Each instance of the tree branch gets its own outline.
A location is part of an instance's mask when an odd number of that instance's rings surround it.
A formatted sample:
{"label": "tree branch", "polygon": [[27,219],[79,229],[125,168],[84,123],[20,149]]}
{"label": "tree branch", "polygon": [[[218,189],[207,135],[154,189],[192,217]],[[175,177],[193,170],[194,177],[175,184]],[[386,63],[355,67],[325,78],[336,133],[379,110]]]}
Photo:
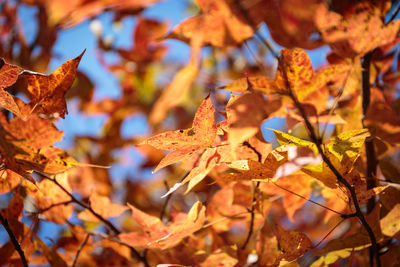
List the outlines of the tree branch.
{"label": "tree branch", "polygon": [[255,208],[257,201],[256,195],[259,187],[260,186],[260,182],[257,182],[253,192],[252,204],[250,212],[251,214],[251,218],[250,222],[249,231],[246,239],[244,243],[241,248],[244,249],[245,249],[250,240],[251,237],[253,233],[254,224],[255,212]]}
{"label": "tree branch", "polygon": [[[363,57],[362,63],[362,98],[363,126],[364,124],[364,120],[370,104],[370,97],[371,93],[370,84],[370,65],[372,57],[374,51],[371,51]],[[374,145],[374,141],[372,137],[368,137],[365,142],[366,155],[367,163],[367,174],[366,172],[367,180],[367,190],[371,189],[376,187],[376,175],[378,162],[376,156]],[[375,206],[376,200],[374,196],[368,200],[367,207],[367,213],[371,212]]]}
{"label": "tree branch", "polygon": [[[356,211],[356,217],[358,217],[367,233],[371,241],[371,248],[375,257],[377,265],[379,267],[381,266],[379,255],[379,247],[374,233],[371,227],[366,220],[363,214],[359,205],[354,186],[349,184],[349,183],[335,167],[330,160],[326,155],[323,150],[322,145],[322,140],[318,138],[313,127],[310,122],[306,114],[305,110],[294,94],[289,83],[286,71],[283,65],[283,55],[281,55],[281,59],[277,62],[280,64],[286,88],[288,89],[287,93],[300,113],[305,123],[306,129],[308,130],[311,141],[315,144],[323,160],[336,177],[339,183],[343,184],[347,188],[350,193],[352,201]],[[371,262],[371,266],[374,264]]]}
{"label": "tree branch", "polygon": [[20,255],[21,260],[24,267],[28,267],[28,265],[24,252],[19,243],[17,239],[11,229],[7,219],[0,213],[0,219],[1,223],[7,232],[10,238],[10,239],[19,255]]}
{"label": "tree branch", "polygon": [[90,233],[88,233],[83,241],[80,245],[78,249],[73,262],[72,267],[75,267],[77,263],[77,261],[81,251],[87,242],[90,236]]}
{"label": "tree branch", "polygon": [[[113,225],[110,221],[106,219],[96,212],[87,204],[81,201],[74,196],[56,180],[56,176],[54,179],[45,175],[41,173],[42,176],[47,179],[53,182],[71,198],[73,202],[90,211],[94,216],[105,224],[106,224],[115,235],[120,235],[121,231]],[[137,257],[141,262],[143,262],[146,267],[150,267],[149,263],[147,261],[146,257],[140,254],[134,247],[130,246],[129,246],[131,250],[131,253]]]}

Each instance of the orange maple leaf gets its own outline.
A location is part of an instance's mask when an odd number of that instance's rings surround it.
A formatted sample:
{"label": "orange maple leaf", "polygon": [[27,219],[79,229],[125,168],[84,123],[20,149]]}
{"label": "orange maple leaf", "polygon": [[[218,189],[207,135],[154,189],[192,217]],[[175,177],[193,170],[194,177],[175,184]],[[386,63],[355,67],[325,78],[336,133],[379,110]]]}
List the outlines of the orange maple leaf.
{"label": "orange maple leaf", "polygon": [[388,44],[394,41],[400,28],[400,21],[396,20],[386,25],[382,19],[384,15],[379,7],[368,1],[363,1],[346,9],[343,15],[329,10],[325,4],[321,4],[316,11],[315,18],[315,23],[321,33],[323,41],[330,45],[337,54],[343,57],[347,57],[362,56],[375,48]]}
{"label": "orange maple leaf", "polygon": [[76,70],[85,51],[83,51],[79,56],[64,63],[51,74],[49,75],[45,75],[38,73],[27,71],[25,71],[20,74],[21,78],[26,79],[27,85],[27,91],[29,92],[31,99],[30,105],[32,109],[31,113],[40,113],[52,118],[64,117],[68,112],[64,96],[66,92],[72,85],[76,76]]}
{"label": "orange maple leaf", "polygon": [[307,54],[303,49],[297,48],[292,49],[283,49],[281,52],[282,56],[281,63],[279,65],[274,79],[263,77],[256,77],[242,78],[224,86],[218,88],[229,90],[235,92],[242,92],[248,89],[249,85],[255,90],[268,94],[279,94],[286,95],[289,89],[286,85],[286,78],[294,95],[302,102],[309,103],[316,107],[318,111],[322,111],[326,109],[329,91],[326,85],[333,82],[337,83],[344,79],[350,66],[343,64],[335,64],[322,68],[315,73],[313,69],[311,61]]}
{"label": "orange maple leaf", "polygon": [[[105,218],[114,217],[118,216],[126,210],[128,209],[128,207],[113,203],[110,201],[109,197],[100,195],[95,192],[91,194],[89,199],[91,208],[98,214],[102,217]],[[94,216],[90,211],[86,210],[78,214],[78,218],[85,221],[95,222],[99,222],[99,219],[95,216]]]}
{"label": "orange maple leaf", "polygon": [[205,219],[205,208],[198,200],[192,207],[188,213],[180,213],[176,215],[172,223],[168,226],[164,225],[159,218],[147,214],[128,204],[131,209],[133,218],[138,223],[140,231],[136,232],[126,233],[118,235],[120,240],[135,247],[152,248],[165,249],[173,247],[179,244],[182,240],[184,238],[192,234],[203,227]]}
{"label": "orange maple leaf", "polygon": [[223,47],[229,45],[235,45],[251,37],[254,31],[237,8],[233,9],[235,5],[229,1],[221,0],[199,0],[197,2],[202,12],[201,14],[187,19],[177,26],[167,37],[177,39],[190,44],[191,39],[199,35],[203,35],[203,44],[219,47]]}
{"label": "orange maple leaf", "polygon": [[210,97],[207,97],[200,106],[197,111],[194,118],[192,128],[181,130],[171,131],[159,134],[149,138],[139,144],[148,144],[159,149],[174,150],[162,159],[154,171],[155,172],[164,167],[182,160],[191,156],[211,146],[217,134],[217,128],[214,116],[215,109],[212,104]]}
{"label": "orange maple leaf", "polygon": [[20,110],[14,99],[12,95],[11,95],[6,91],[4,89],[12,85],[17,81],[19,73],[23,70],[21,68],[17,66],[6,63],[3,59],[0,59],[0,106],[6,109],[19,116],[21,115]]}

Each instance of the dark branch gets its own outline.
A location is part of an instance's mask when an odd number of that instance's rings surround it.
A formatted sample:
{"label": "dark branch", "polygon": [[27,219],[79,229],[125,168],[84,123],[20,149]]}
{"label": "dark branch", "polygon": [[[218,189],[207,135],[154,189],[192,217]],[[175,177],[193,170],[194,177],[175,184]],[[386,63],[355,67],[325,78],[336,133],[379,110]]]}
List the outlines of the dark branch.
{"label": "dark branch", "polygon": [[24,252],[14,234],[11,229],[7,219],[3,217],[1,213],[0,214],[0,220],[3,226],[7,232],[10,238],[10,239],[19,255],[20,255],[21,260],[24,267],[28,267],[28,265]]}
{"label": "dark branch", "polygon": [[[362,64],[362,97],[363,119],[363,123],[370,104],[371,89],[370,86],[370,65],[373,54],[373,50],[363,57]],[[367,190],[371,189],[376,187],[376,175],[378,162],[376,156],[374,145],[374,141],[370,136],[365,142],[366,153],[367,165],[367,174],[366,172],[367,180]],[[371,212],[375,206],[376,200],[374,196],[368,200],[367,207],[367,213]]]}

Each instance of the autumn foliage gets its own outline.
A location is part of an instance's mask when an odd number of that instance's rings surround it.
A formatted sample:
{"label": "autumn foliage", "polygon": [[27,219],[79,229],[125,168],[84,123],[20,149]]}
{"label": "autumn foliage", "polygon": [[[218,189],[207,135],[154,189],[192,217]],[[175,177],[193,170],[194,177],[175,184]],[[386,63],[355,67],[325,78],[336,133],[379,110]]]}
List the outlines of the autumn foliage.
{"label": "autumn foliage", "polygon": [[[167,22],[146,16],[146,10],[161,3],[157,0],[132,0],[110,1],[16,0],[0,2],[0,212],[1,228],[0,266],[314,266],[400,266],[400,141],[399,46],[400,20],[395,20],[400,8],[400,1],[244,0],[201,0],[182,2],[188,9],[187,18],[172,28]],[[97,41],[96,52],[84,50],[52,71],[49,66],[56,54],[52,51],[61,32],[89,22],[96,23],[105,12],[111,13],[115,24],[130,19],[135,19],[131,47],[121,47],[94,30]],[[56,146],[65,134],[55,126],[68,116],[68,104],[75,102],[74,112],[85,117],[102,116],[105,120],[100,135],[76,135],[68,150]],[[78,67],[93,52],[99,64],[118,79],[117,98],[96,97],[97,83]],[[122,134],[122,126],[135,115],[146,119],[147,133],[127,137]],[[167,57],[173,48],[171,41],[187,43],[191,55],[182,63]],[[26,33],[20,17],[22,8],[35,10],[36,33]],[[124,162],[136,170],[135,176],[117,177],[111,172],[118,162]],[[138,156],[129,159],[121,150],[133,149]],[[284,121],[284,128],[270,122],[277,117]],[[312,64],[315,57],[326,58],[323,64]],[[274,132],[275,140],[266,138],[267,131]],[[109,61],[107,55],[113,55],[116,60]]]}

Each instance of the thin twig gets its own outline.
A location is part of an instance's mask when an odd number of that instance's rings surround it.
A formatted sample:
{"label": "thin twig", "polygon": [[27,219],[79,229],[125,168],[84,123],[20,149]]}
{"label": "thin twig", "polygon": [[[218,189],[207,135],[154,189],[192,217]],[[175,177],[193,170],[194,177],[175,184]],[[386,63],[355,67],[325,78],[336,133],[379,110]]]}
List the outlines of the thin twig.
{"label": "thin twig", "polygon": [[239,216],[243,215],[248,214],[248,211],[244,212],[241,212],[234,215],[229,216],[225,216],[215,220],[215,221],[210,222],[204,225],[203,225],[201,229],[204,229],[211,226],[219,223],[226,220],[231,219],[239,218]]}
{"label": "thin twig", "polygon": [[21,261],[24,267],[28,267],[28,265],[24,252],[19,243],[17,239],[11,229],[7,219],[3,217],[1,213],[0,214],[0,219],[1,223],[7,232],[9,236],[12,243],[13,243],[14,247],[20,256]]}
{"label": "thin twig", "polygon": [[373,253],[376,259],[377,267],[381,266],[379,255],[379,247],[374,233],[371,227],[366,220],[360,208],[354,186],[349,184],[349,183],[335,167],[330,160],[326,155],[323,150],[322,145],[322,140],[319,138],[317,136],[314,129],[307,116],[305,110],[294,94],[289,83],[286,71],[283,65],[283,54],[278,62],[281,66],[282,72],[286,87],[288,89],[287,93],[300,113],[303,118],[311,140],[316,145],[317,149],[323,160],[327,165],[329,169],[333,172],[337,179],[339,183],[343,184],[349,191],[351,196],[351,199],[355,208],[357,217],[358,217],[362,225],[367,232],[371,241],[371,245]]}
{"label": "thin twig", "polygon": [[305,197],[295,192],[285,188],[279,185],[275,182],[271,181],[271,183],[283,190],[295,195],[305,200],[321,207],[339,215],[342,217],[345,216],[349,216],[346,214],[342,214],[342,213],[325,206],[319,203]]}
{"label": "thin twig", "polygon": [[255,212],[255,208],[257,201],[256,195],[259,187],[260,186],[260,182],[257,182],[253,192],[252,204],[250,212],[251,214],[251,218],[250,222],[249,231],[246,239],[244,243],[241,248],[244,249],[245,249],[250,240],[251,237],[253,233],[254,224]]}
{"label": "thin twig", "polygon": [[67,205],[73,203],[73,202],[72,198],[71,200],[60,202],[53,204],[48,207],[41,209],[37,210],[39,211],[33,212],[33,214],[43,213],[55,207],[63,205]]}
{"label": "thin twig", "polygon": [[317,248],[332,232],[342,223],[345,221],[345,218],[341,218],[343,219],[337,223],[322,239],[314,246],[313,247],[313,248]]}
{"label": "thin twig", "polygon": [[[173,193],[169,194],[166,198],[159,216],[159,217],[162,222],[165,215],[167,208],[169,202],[171,198]],[[170,188],[166,180],[164,180],[164,184],[166,188],[167,193],[168,192]]]}
{"label": "thin twig", "polygon": [[[78,199],[60,184],[56,179],[56,177],[52,178],[42,173],[41,174],[42,176],[47,179],[53,182],[72,199],[72,201],[84,208],[90,211],[95,217],[101,221],[107,226],[109,227],[112,232],[116,235],[120,235],[121,231],[115,227],[112,223],[103,217],[95,211],[87,204],[83,202]],[[132,254],[136,256],[141,262],[143,262],[146,267],[150,267],[150,266],[145,256],[141,255],[134,247],[130,246],[129,247],[130,249]]]}
{"label": "thin twig", "polygon": [[396,9],[392,15],[391,17],[386,24],[388,24],[394,20],[397,15],[400,11],[400,3],[399,3]]}
{"label": "thin twig", "polygon": [[88,233],[83,241],[80,245],[78,249],[73,262],[72,267],[75,267],[77,263],[78,258],[81,252],[81,251],[87,242],[90,236],[90,233]]}

